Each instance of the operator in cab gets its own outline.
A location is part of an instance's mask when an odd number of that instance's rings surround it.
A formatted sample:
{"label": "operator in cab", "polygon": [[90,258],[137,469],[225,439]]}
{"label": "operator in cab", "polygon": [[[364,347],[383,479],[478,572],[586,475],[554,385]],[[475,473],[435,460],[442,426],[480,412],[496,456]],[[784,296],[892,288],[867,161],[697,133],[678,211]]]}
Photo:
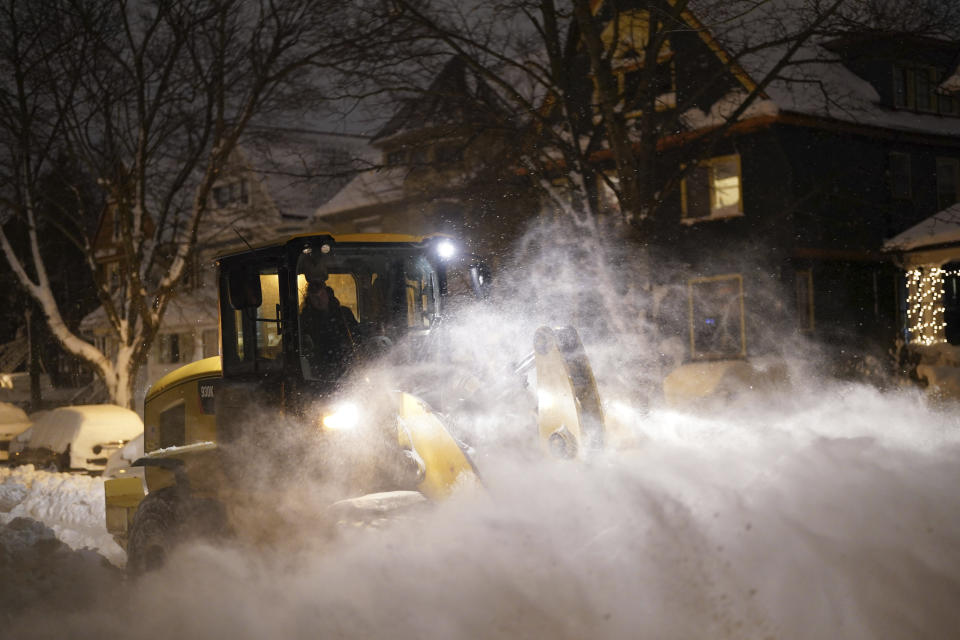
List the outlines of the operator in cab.
{"label": "operator in cab", "polygon": [[307,287],[300,314],[300,325],[302,354],[310,368],[310,377],[331,382],[338,380],[346,373],[352,361],[358,335],[358,323],[351,310],[340,304],[333,291],[326,283],[326,271],[315,269],[307,273]]}

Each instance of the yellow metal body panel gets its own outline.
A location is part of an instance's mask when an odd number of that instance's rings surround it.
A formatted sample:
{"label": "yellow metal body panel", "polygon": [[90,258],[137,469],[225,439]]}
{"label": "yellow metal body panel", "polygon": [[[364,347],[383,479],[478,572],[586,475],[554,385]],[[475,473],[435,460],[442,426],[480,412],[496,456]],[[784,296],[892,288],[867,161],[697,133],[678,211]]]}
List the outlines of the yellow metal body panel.
{"label": "yellow metal body panel", "polygon": [[145,496],[141,477],[125,477],[105,480],[104,485],[105,512],[106,526],[108,531],[119,545],[125,549],[129,531],[137,508]]}
{"label": "yellow metal body panel", "polygon": [[220,377],[222,370],[221,360],[219,356],[213,356],[180,367],[162,377],[149,388],[144,403],[148,403],[154,398],[172,386],[188,382],[195,379],[202,378]]}
{"label": "yellow metal body panel", "polygon": [[465,453],[436,416],[423,401],[407,393],[399,392],[399,437],[401,446],[408,446],[419,456],[424,466],[424,477],[417,487],[419,491],[429,498],[435,500],[447,497],[456,485],[468,479],[476,479],[476,471]]}
{"label": "yellow metal body panel", "polygon": [[[144,409],[144,451],[147,457],[166,457],[191,458],[191,464],[188,468],[192,482],[195,475],[198,481],[193,489],[201,491],[219,476],[211,466],[215,463],[214,456],[207,452],[188,451],[164,456],[156,454],[157,450],[206,442],[217,442],[216,417],[210,407],[208,412],[203,409],[200,385],[221,378],[221,365],[219,357],[212,357],[186,365],[166,375],[151,388],[146,397]],[[174,484],[173,472],[148,465],[145,470],[147,488],[152,491]],[[175,439],[164,433],[165,429],[176,433]]]}
{"label": "yellow metal body panel", "polygon": [[547,452],[565,458],[582,457],[587,451],[603,447],[606,439],[605,422],[593,373],[576,330],[569,327],[555,330],[548,327],[541,327],[535,334],[535,363],[537,376],[538,427],[541,443]]}

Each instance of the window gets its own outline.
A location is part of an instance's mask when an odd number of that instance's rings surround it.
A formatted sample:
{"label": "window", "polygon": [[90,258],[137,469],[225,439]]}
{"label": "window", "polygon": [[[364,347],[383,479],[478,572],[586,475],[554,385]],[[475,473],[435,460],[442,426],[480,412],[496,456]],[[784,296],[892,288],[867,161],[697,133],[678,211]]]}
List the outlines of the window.
{"label": "window", "polygon": [[185,424],[186,420],[185,405],[183,403],[159,413],[159,448],[164,448],[181,445],[185,445]]}
{"label": "window", "polygon": [[280,293],[278,276],[275,269],[261,271],[260,278],[262,297],[262,303],[256,310],[256,327],[257,355],[258,359],[275,360],[281,356],[280,307]]}
{"label": "window", "polygon": [[939,93],[938,87],[944,76],[939,69],[933,67],[917,65],[894,65],[893,70],[894,98],[894,106],[898,108],[909,109],[946,115],[958,115],[957,99],[952,96]]}
{"label": "window", "polygon": [[691,279],[688,284],[689,317],[690,327],[690,351],[692,359],[706,359],[740,357],[746,356],[744,305],[742,276],[737,274]]}
{"label": "window", "polygon": [[690,223],[703,219],[724,218],[743,214],[741,168],[739,155],[728,155],[707,160],[694,167],[683,180],[681,186],[683,221]]}
{"label": "window", "polygon": [[889,170],[891,190],[891,194],[894,198],[901,199],[910,199],[912,194],[911,183],[911,175],[910,158],[909,154],[898,152],[891,152],[889,155]]}
{"label": "window", "polygon": [[247,179],[240,179],[214,187],[213,194],[215,203],[218,208],[223,208],[232,205],[242,204],[244,205],[249,204],[249,189]]}
{"label": "window", "polygon": [[194,339],[192,334],[188,333],[163,333],[158,336],[157,344],[158,354],[157,352],[158,361],[162,364],[173,364],[189,362],[194,359]]}
{"label": "window", "polygon": [[958,201],[958,184],[960,184],[960,160],[953,158],[937,158],[936,164],[937,197],[938,205],[938,209],[944,209],[954,204]]}
{"label": "window", "polygon": [[433,270],[427,262],[421,258],[407,260],[404,266],[407,310],[407,327],[412,328],[429,328],[434,319],[435,309],[435,296],[433,288]]}
{"label": "window", "polygon": [[204,283],[203,271],[206,266],[194,254],[187,263],[186,267],[186,271],[183,277],[183,284],[186,289],[198,289],[203,287]]}
{"label": "window", "polygon": [[[225,370],[263,372],[278,369],[282,363],[282,346],[280,295],[280,278],[277,267],[270,265],[259,266],[255,269],[248,265],[235,265],[221,280],[221,297],[222,352]],[[249,291],[255,289],[258,280],[261,305],[234,310],[227,301],[231,278]]]}
{"label": "window", "polygon": [[435,159],[437,163],[444,164],[453,164],[461,162],[463,159],[463,148],[459,146],[447,144],[438,146],[435,151]]}
{"label": "window", "polygon": [[160,363],[167,364],[179,363],[181,361],[180,340],[180,335],[175,333],[167,333],[159,335],[159,359]]}
{"label": "window", "polygon": [[[612,52],[612,57],[616,64],[644,63],[645,50],[649,41],[650,24],[649,13],[645,10],[635,9],[618,11],[617,20],[610,20],[602,32],[601,37],[607,52]],[[672,53],[668,41],[664,43],[658,54],[658,59],[663,59]],[[658,29],[662,29],[662,25],[658,23]]]}
{"label": "window", "polygon": [[427,163],[427,149],[423,147],[419,147],[411,150],[410,155],[410,164],[417,165],[422,165]]}
{"label": "window", "polygon": [[218,355],[220,346],[219,341],[219,333],[217,329],[205,329],[202,334],[203,352],[203,357],[206,358]]}
{"label": "window", "polygon": [[[673,59],[659,62],[655,70],[651,88],[655,96],[654,103],[655,110],[660,111],[676,107],[676,92],[675,75]],[[634,117],[640,114],[639,104],[643,97],[641,94],[642,68],[638,68],[618,74],[619,86],[624,103],[627,117]]]}
{"label": "window", "polygon": [[406,159],[406,152],[401,149],[399,150],[393,150],[386,153],[385,160],[386,165],[391,166],[396,166],[404,164]]}
{"label": "window", "polygon": [[104,268],[104,280],[111,290],[115,290],[120,287],[121,281],[120,264],[116,261],[105,263]]}

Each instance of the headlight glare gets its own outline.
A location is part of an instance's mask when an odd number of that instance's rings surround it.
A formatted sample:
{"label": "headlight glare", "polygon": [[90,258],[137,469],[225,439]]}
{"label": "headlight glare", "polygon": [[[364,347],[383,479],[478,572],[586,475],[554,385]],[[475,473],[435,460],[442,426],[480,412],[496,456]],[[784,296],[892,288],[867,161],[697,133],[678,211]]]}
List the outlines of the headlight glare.
{"label": "headlight glare", "polygon": [[341,431],[354,429],[359,424],[360,412],[356,404],[350,403],[344,403],[335,407],[333,411],[324,415],[322,419],[322,424],[324,429],[330,431]]}

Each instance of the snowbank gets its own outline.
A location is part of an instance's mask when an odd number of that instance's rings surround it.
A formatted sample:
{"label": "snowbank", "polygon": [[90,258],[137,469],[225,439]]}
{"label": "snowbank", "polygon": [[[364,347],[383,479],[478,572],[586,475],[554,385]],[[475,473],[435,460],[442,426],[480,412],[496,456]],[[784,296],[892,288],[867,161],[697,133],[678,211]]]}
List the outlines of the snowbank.
{"label": "snowbank", "polygon": [[[960,538],[960,419],[956,410],[930,404],[921,393],[890,393],[851,383],[764,394],[760,402],[693,415],[661,408],[633,414],[632,423],[641,445],[630,451],[606,455],[587,465],[476,454],[486,488],[464,491],[417,518],[400,521],[379,531],[349,530],[333,541],[323,536],[322,514],[283,531],[280,543],[249,549],[223,543],[182,547],[165,568],[131,584],[61,545],[45,557],[37,545],[53,536],[41,527],[12,521],[0,534],[7,564],[27,550],[49,582],[25,584],[35,598],[46,598],[42,585],[99,585],[98,600],[87,610],[40,601],[57,615],[14,617],[6,628],[15,638],[106,637],[133,628],[139,638],[387,637],[428,639],[545,637],[662,638],[904,639],[953,636],[960,625],[960,555],[955,542]],[[42,519],[57,536],[68,537],[68,521],[85,530],[90,547],[100,548],[93,533],[99,480],[15,470],[4,475],[3,494],[16,512]],[[297,496],[309,499],[309,484]]]}
{"label": "snowbank", "polygon": [[35,470],[32,465],[12,468],[0,467],[0,524],[8,524],[18,517],[27,518],[42,523],[70,548],[76,550],[88,548],[100,553],[113,564],[120,566],[125,562],[125,554],[106,531],[105,525],[103,480],[96,477],[63,473],[53,473]]}

